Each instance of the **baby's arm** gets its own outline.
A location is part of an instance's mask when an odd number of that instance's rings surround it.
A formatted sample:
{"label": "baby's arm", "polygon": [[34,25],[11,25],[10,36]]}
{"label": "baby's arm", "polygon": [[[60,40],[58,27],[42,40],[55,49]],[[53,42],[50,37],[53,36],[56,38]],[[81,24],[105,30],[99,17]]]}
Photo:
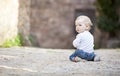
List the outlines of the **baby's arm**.
{"label": "baby's arm", "polygon": [[81,41],[80,37],[81,38],[79,33],[76,37],[76,38],[73,42],[73,46],[77,48],[78,48],[80,44],[80,39]]}

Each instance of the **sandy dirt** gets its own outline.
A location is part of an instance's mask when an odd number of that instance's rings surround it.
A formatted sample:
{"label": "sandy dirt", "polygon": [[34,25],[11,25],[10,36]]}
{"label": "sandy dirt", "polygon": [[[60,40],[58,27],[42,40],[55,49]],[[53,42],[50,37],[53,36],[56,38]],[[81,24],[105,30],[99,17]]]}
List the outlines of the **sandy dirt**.
{"label": "sandy dirt", "polygon": [[103,49],[95,50],[95,53],[99,55],[101,57],[101,61],[99,62],[88,61],[82,60],[81,61],[76,63],[74,62],[69,61],[69,55],[75,50],[73,49],[51,49],[35,48],[23,47],[21,48],[17,47],[19,48],[13,47],[15,48],[0,48],[0,76],[120,76],[120,49]]}

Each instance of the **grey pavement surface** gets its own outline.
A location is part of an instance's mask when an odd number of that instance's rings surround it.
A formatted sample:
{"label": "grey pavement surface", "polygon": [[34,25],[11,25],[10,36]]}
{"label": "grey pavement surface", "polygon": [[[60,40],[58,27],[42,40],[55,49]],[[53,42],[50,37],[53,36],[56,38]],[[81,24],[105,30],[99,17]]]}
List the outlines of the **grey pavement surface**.
{"label": "grey pavement surface", "polygon": [[23,47],[15,47],[13,48],[0,48],[0,76],[120,76],[120,49],[101,49],[95,50],[95,53],[101,57],[101,61],[100,62],[86,61],[81,59],[81,61],[76,63],[74,62],[69,61],[69,55],[72,54],[75,49],[47,49],[41,48]]}

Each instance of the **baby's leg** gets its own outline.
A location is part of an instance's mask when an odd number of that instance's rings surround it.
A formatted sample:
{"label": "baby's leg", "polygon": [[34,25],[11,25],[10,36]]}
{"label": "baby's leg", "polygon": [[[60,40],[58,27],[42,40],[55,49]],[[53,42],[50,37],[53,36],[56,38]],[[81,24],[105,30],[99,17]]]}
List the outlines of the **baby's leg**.
{"label": "baby's leg", "polygon": [[69,59],[74,62],[79,62],[76,52],[76,51],[71,55],[70,55]]}
{"label": "baby's leg", "polygon": [[93,61],[95,56],[95,54],[93,53],[89,53],[85,52],[82,50],[76,50],[75,52],[76,56],[80,57],[81,58],[89,61]]}
{"label": "baby's leg", "polygon": [[76,53],[75,55],[75,51],[73,54],[69,56],[69,58],[71,61],[75,61]]}

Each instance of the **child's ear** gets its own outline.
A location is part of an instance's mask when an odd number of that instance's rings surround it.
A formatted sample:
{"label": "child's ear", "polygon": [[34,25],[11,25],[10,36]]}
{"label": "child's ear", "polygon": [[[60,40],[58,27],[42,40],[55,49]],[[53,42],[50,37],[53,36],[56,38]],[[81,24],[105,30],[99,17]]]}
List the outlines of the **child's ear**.
{"label": "child's ear", "polygon": [[86,25],[86,30],[89,30],[90,28],[90,26],[88,25]]}
{"label": "child's ear", "polygon": [[88,25],[85,26],[88,27]]}

